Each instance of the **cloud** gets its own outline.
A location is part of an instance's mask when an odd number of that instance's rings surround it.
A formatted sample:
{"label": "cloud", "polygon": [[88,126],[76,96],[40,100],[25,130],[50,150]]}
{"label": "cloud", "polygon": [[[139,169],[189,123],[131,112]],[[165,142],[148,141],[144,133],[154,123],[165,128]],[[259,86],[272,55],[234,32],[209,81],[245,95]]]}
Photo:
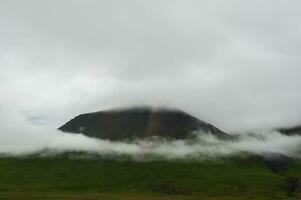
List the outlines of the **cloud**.
{"label": "cloud", "polygon": [[[273,0],[243,2],[235,0],[226,1],[136,1],[132,0],[126,1],[58,1],[44,2],[32,0],[22,2],[13,0],[0,2],[0,98],[1,122],[10,121],[0,125],[0,130],[5,130],[7,126],[21,127],[25,123],[29,126],[33,125],[48,129],[55,129],[77,114],[99,110],[111,107],[141,104],[160,105],[180,108],[228,132],[238,132],[244,130],[288,126],[300,124],[301,112],[300,102],[301,96],[299,90],[301,83],[299,76],[301,72],[299,51],[301,51],[299,1],[292,0],[288,2]],[[21,128],[13,133],[18,137],[24,133]]]}
{"label": "cloud", "polygon": [[96,139],[90,138],[80,134],[74,134],[35,129],[27,133],[23,133],[21,137],[15,138],[15,134],[0,135],[0,155],[5,156],[26,156],[36,154],[42,156],[52,156],[59,155],[66,152],[80,152],[80,156],[96,156],[115,158],[117,159],[126,157],[135,160],[144,161],[156,159],[188,159],[207,160],[225,158],[232,156],[238,156],[255,155],[267,157],[278,155],[294,158],[300,158],[301,136],[289,136],[283,135],[277,132],[259,132],[251,134],[244,134],[240,135],[234,140],[222,140],[210,135],[199,132],[196,140],[166,140],[158,138],[154,138],[146,140],[124,141],[114,142],[106,140]]}

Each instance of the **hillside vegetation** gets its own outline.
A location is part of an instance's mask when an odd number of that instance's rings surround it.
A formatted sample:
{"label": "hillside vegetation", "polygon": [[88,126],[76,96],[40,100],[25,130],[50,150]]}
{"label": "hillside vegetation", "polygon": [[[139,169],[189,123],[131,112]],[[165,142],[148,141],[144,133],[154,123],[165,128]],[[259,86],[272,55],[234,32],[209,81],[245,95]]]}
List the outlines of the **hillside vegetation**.
{"label": "hillside vegetation", "polygon": [[0,199],[54,199],[85,199],[89,200],[100,199],[159,199],[185,199],[203,199],[207,200],[220,199],[238,200],[247,199],[301,199],[301,191],[298,183],[301,177],[301,162],[297,161],[291,163],[280,170],[281,171],[274,172],[268,168],[266,162],[259,159],[232,159],[221,161],[200,162],[194,161],[163,161],[137,162],[125,160],[121,161],[106,159],[71,159],[66,156],[56,157],[39,158],[35,157],[19,158],[0,158]]}

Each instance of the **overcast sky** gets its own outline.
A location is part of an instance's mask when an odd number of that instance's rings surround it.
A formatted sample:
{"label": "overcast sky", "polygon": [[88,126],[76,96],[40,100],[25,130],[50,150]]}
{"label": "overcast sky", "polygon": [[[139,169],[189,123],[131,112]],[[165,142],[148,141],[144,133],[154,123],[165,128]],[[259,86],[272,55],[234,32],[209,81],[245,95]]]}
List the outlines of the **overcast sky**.
{"label": "overcast sky", "polygon": [[180,108],[226,131],[236,131],[296,125],[301,123],[301,23],[300,0],[254,0],[250,1],[238,0],[217,1],[161,0],[144,1],[120,0],[53,0],[49,1],[43,0],[0,0],[0,132],[12,127],[17,130],[27,126],[36,126],[54,129],[76,115],[85,112],[97,111],[103,109],[131,105],[156,105]]}

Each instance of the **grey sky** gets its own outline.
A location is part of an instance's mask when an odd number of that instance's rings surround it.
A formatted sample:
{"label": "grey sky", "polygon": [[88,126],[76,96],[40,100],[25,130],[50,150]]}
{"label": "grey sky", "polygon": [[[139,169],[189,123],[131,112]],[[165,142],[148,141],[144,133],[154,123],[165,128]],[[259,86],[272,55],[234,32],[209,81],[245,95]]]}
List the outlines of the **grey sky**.
{"label": "grey sky", "polygon": [[300,1],[261,0],[245,1],[239,0],[217,1],[162,0],[146,1],[119,0],[109,1],[78,0],[26,1],[0,0],[0,101],[1,121],[0,130],[4,131],[10,126],[42,126],[54,129],[79,113],[99,110],[112,107],[141,104],[170,106],[183,109],[213,124],[226,131],[232,131],[287,126],[301,124],[300,90],[301,84],[301,48]]}

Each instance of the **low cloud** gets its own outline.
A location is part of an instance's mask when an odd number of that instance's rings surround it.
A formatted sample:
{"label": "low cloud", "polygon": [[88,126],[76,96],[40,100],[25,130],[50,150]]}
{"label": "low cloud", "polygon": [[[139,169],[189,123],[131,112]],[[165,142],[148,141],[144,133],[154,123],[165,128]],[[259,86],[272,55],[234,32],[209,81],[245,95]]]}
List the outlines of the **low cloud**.
{"label": "low cloud", "polygon": [[300,125],[301,111],[300,76],[301,72],[300,1],[260,0],[249,1],[223,0],[210,1],[180,0],[140,1],[133,0],[123,1],[63,1],[59,0],[45,1],[32,0],[22,1],[0,1],[0,153],[16,155],[21,155],[49,149],[56,152],[65,151],[82,151],[93,152],[100,155],[129,155],[137,159],[149,154],[167,158],[202,157],[214,157],[231,155],[241,152],[258,154],[275,153],[298,157],[299,136],[289,137],[273,132],[264,132],[253,135],[241,135],[237,141],[222,141],[210,136],[201,136],[197,142],[181,141],[137,141],[133,143],[124,143],[92,139],[85,136],[59,133],[53,130],[80,113],[92,112],[118,106],[139,105],[166,106],[178,108],[214,125],[226,132],[239,132],[248,130],[278,128]]}
{"label": "low cloud", "polygon": [[[12,134],[0,135],[0,154],[8,156],[23,156],[35,154],[42,156],[53,156],[67,152],[80,152],[86,155],[115,158],[119,158],[128,157],[135,160],[166,159],[191,159],[204,160],[222,158],[240,155],[254,155],[263,156],[278,155],[296,158],[300,158],[301,136],[289,136],[283,135],[277,132],[265,131],[249,134],[244,134],[238,135],[232,140],[225,140],[219,139],[210,134],[196,133],[198,135],[197,139],[177,140],[171,140],[154,138],[146,140],[142,140],[115,142],[105,140],[90,138],[80,134],[63,133],[58,131],[36,130],[21,135],[27,136],[22,138],[9,137],[17,134]],[[34,131],[43,131],[38,134]]]}
{"label": "low cloud", "polygon": [[7,117],[13,109],[34,124],[38,124],[54,129],[77,114],[99,110],[117,106],[138,104],[165,105],[182,109],[228,132],[260,128],[268,128],[299,125],[301,116],[300,69],[301,58],[299,55],[301,50],[300,25],[300,1],[258,0],[245,2],[234,0],[224,1],[220,0],[212,1],[179,0],[141,1],[130,0],[126,1],[62,1],[54,0],[47,2],[35,0],[19,1],[0,1],[0,110],[2,115]]}

